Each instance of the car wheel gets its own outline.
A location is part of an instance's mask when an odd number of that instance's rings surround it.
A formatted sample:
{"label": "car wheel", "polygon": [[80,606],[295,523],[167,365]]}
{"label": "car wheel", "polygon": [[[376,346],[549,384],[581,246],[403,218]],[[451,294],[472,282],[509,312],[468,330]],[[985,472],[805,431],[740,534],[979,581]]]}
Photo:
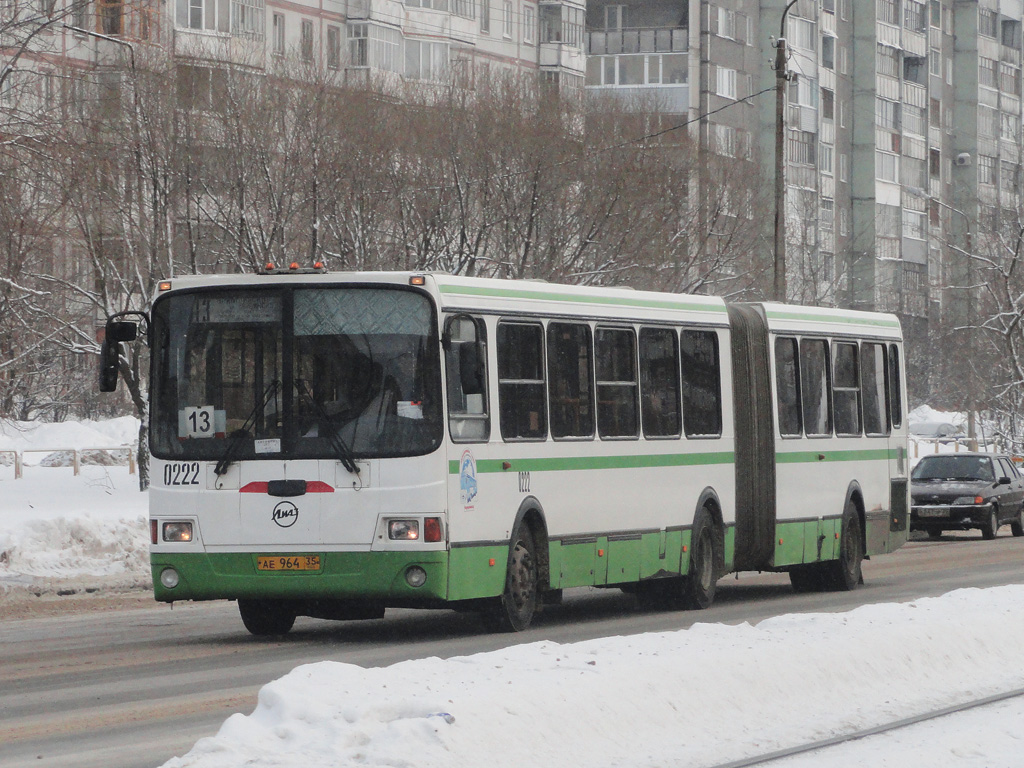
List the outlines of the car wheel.
{"label": "car wheel", "polygon": [[1012,535],[1016,537],[1024,536],[1024,505],[1021,509],[1016,519],[1011,522],[1011,527]]}
{"label": "car wheel", "polygon": [[683,608],[687,610],[701,610],[710,606],[714,599],[718,577],[715,566],[715,539],[713,523],[710,515],[706,509],[702,508],[695,519],[691,536],[691,551],[689,573],[683,580],[680,601]]}
{"label": "car wheel", "polygon": [[990,512],[989,518],[982,528],[982,533],[983,539],[988,540],[996,538],[999,526],[998,517],[998,510],[994,505]]}

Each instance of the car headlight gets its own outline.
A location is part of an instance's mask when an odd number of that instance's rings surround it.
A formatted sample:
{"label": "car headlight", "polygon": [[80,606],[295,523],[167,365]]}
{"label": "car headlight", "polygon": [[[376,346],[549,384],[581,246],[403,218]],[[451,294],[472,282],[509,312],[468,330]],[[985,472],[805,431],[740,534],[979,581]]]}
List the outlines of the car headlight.
{"label": "car headlight", "polygon": [[981,505],[986,503],[985,497],[977,496],[971,497],[965,496],[957,498],[954,502],[955,505]]}

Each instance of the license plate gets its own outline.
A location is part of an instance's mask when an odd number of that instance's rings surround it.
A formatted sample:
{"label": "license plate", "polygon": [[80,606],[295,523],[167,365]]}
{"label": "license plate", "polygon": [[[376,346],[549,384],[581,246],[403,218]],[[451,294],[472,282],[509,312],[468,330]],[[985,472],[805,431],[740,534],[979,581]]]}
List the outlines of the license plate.
{"label": "license plate", "polygon": [[917,513],[919,517],[930,518],[935,518],[950,517],[950,509],[947,507],[933,507],[931,508],[918,508]]}
{"label": "license plate", "polygon": [[262,571],[318,571],[321,567],[319,555],[264,556],[260,554],[257,558],[257,570]]}

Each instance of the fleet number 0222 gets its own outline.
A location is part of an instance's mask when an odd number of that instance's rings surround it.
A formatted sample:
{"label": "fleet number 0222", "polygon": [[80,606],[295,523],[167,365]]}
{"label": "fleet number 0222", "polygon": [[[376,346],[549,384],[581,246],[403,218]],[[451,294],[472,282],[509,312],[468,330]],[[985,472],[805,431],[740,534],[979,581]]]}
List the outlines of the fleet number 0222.
{"label": "fleet number 0222", "polygon": [[199,462],[173,462],[165,465],[163,474],[164,485],[169,486],[194,485],[199,485],[200,481],[199,477],[200,471],[200,467]]}

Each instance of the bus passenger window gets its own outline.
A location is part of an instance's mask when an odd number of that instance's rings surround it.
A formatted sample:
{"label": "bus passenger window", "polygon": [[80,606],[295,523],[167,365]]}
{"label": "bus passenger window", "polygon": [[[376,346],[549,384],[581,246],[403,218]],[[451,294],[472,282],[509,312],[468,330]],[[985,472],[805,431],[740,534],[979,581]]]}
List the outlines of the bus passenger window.
{"label": "bus passenger window", "polygon": [[800,354],[801,396],[804,428],[807,436],[831,436],[832,424],[829,396],[829,372],[828,345],[825,339],[805,339],[800,341]]}
{"label": "bus passenger window", "polygon": [[856,343],[834,343],[833,348],[833,397],[836,435],[861,435],[860,398],[857,347]]}
{"label": "bus passenger window", "polygon": [[670,329],[643,328],[640,333],[639,345],[641,400],[641,412],[644,437],[678,437],[681,433],[680,373],[678,339],[676,332]]}
{"label": "bus passenger window", "polygon": [[593,404],[591,330],[589,326],[583,324],[549,323],[547,334],[551,434],[553,438],[592,438],[594,431],[594,408]]}
{"label": "bus passenger window", "polygon": [[601,438],[622,437],[637,437],[639,433],[638,390],[636,355],[636,340],[633,330],[598,328],[595,335],[595,349],[597,364],[598,430]]}
{"label": "bus passenger window", "polygon": [[543,328],[537,324],[503,322],[498,325],[497,342],[499,393],[499,418],[502,437],[507,440],[524,439],[545,439],[547,432],[545,397]]}
{"label": "bus passenger window", "polygon": [[890,410],[892,426],[897,428],[902,425],[903,412],[901,399],[902,385],[898,346],[894,344],[889,346],[889,370],[890,374],[888,379]]}
{"label": "bus passenger window", "polygon": [[681,359],[684,431],[687,437],[709,437],[722,435],[721,381],[718,337],[713,331],[684,331],[681,336]]}
{"label": "bus passenger window", "polygon": [[793,338],[776,338],[775,345],[776,388],[779,433],[784,436],[801,436],[801,412],[798,383],[797,340]]}
{"label": "bus passenger window", "polygon": [[487,407],[486,328],[481,320],[464,315],[449,318],[445,332],[446,336],[445,359],[446,365],[449,420],[449,428],[452,440],[456,442],[486,442],[489,437],[490,418]]}
{"label": "bus passenger window", "polygon": [[861,380],[863,396],[863,413],[865,433],[869,435],[887,435],[889,431],[885,385],[886,365],[885,345],[873,343],[863,343],[861,350]]}

